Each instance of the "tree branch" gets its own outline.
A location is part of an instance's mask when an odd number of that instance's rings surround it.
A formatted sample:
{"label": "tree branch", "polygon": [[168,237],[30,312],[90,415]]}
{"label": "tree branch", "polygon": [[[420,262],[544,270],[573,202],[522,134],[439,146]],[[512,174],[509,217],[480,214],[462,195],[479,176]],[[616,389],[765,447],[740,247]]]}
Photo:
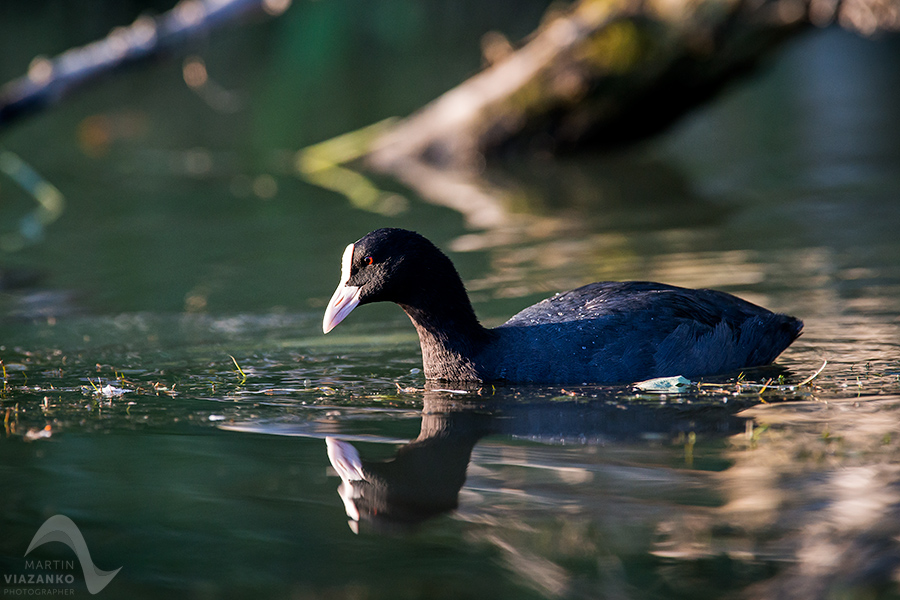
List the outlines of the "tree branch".
{"label": "tree branch", "polygon": [[94,79],[127,65],[154,57],[178,47],[199,34],[248,14],[263,12],[279,14],[290,4],[289,0],[182,0],[171,10],[157,17],[141,16],[130,26],[116,28],[105,38],[79,48],[74,48],[52,59],[40,57],[33,60],[26,75],[10,82],[0,88],[0,128],[29,113],[38,110],[58,101],[75,89]]}
{"label": "tree branch", "polygon": [[521,47],[405,119],[374,141],[366,157],[367,166],[386,173],[410,172],[405,163],[415,161],[450,170],[477,171],[485,158],[511,149],[558,152],[586,146],[613,147],[653,135],[705,101],[771,53],[784,40],[813,25],[822,26],[834,22],[864,34],[900,28],[900,1],[888,0],[581,0],[563,13],[549,16],[543,26]]}

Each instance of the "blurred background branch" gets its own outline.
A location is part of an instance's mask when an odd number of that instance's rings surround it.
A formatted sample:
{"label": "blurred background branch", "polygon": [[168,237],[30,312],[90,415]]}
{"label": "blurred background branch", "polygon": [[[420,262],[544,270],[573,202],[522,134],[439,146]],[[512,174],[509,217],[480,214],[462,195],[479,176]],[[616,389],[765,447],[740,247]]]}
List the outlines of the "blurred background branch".
{"label": "blurred background branch", "polygon": [[547,14],[543,25],[517,50],[498,34],[486,37],[483,47],[490,66],[403,121],[373,143],[366,164],[380,171],[406,173],[409,159],[469,171],[479,169],[485,157],[513,150],[561,152],[585,146],[611,148],[655,134],[693,108],[715,96],[723,87],[749,71],[787,39],[813,25],[822,27],[834,23],[868,36],[883,30],[896,30],[900,24],[900,4],[895,0],[581,0],[566,10]]}
{"label": "blurred background branch", "polygon": [[[391,172],[398,162],[413,157],[441,166],[477,167],[482,157],[514,147],[537,151],[566,151],[586,144],[610,147],[654,134],[697,105],[714,96],[723,86],[751,68],[787,38],[812,25],[821,27],[834,23],[865,35],[900,29],[900,2],[889,0],[580,0],[567,8],[551,7],[534,33],[517,49],[500,33],[489,34],[481,41],[486,68],[375,139],[366,153],[368,166]],[[63,99],[71,90],[118,68],[171,51],[214,27],[253,14],[281,15],[292,0],[184,0],[161,16],[141,16],[130,25],[114,29],[105,38],[51,58],[39,56],[32,61],[27,74],[0,87],[0,128],[22,116]]]}
{"label": "blurred background branch", "polygon": [[290,6],[290,0],[182,0],[171,10],[159,16],[140,15],[131,25],[115,28],[104,38],[84,46],[71,49],[54,58],[40,56],[33,58],[26,75],[9,82],[0,89],[0,129],[25,115],[60,101],[73,90],[91,81],[125,66],[157,56],[180,47],[190,40],[214,27],[254,14],[279,15]]}
{"label": "blurred background branch", "polygon": [[[661,132],[691,110],[714,98],[721,90],[755,68],[786,41],[811,28],[835,24],[866,36],[900,28],[900,4],[895,0],[580,0],[565,8],[551,7],[535,32],[516,48],[500,33],[487,34],[481,42],[486,68],[413,114],[360,141],[352,158],[367,169],[392,176],[429,201],[461,211],[470,227],[482,229],[504,227],[555,230],[554,220],[517,216],[508,210],[517,191],[483,177],[484,164],[492,157],[513,153],[535,155],[620,147]],[[297,162],[300,173],[312,180],[303,168],[303,150]]]}
{"label": "blurred background branch", "polygon": [[[808,29],[834,24],[867,36],[900,28],[899,0],[581,0],[564,7],[553,4],[533,33],[517,45],[496,31],[482,37],[484,69],[405,118],[385,121],[300,150],[294,162],[296,172],[306,181],[341,193],[359,208],[394,215],[405,207],[402,197],[379,189],[363,172],[379,172],[396,179],[427,200],[460,211],[474,228],[528,227],[554,231],[558,224],[552,219],[525,218],[509,210],[521,190],[483,177],[485,162],[504,154],[550,155],[584,149],[620,147],[659,133],[695,107],[701,106],[770,56],[783,42]],[[254,14],[280,15],[288,8],[291,0],[183,0],[159,17],[141,16],[129,26],[117,28],[98,41],[66,51],[55,58],[35,57],[25,75],[0,88],[0,130],[25,115],[62,100],[74,89],[130,64],[178,50],[215,26]],[[203,59],[190,57],[184,61],[184,81],[220,112],[231,113],[240,108],[241,97],[209,84]]]}

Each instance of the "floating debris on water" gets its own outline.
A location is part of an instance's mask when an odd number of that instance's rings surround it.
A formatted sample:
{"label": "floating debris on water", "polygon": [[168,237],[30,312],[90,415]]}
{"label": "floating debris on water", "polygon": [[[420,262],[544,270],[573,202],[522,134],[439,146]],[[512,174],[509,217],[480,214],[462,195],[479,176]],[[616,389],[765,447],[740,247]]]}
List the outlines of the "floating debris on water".
{"label": "floating debris on water", "polygon": [[126,393],[134,391],[133,389],[119,387],[108,384],[104,386],[100,386],[100,382],[99,379],[96,385],[92,380],[88,379],[89,383],[91,384],[92,390],[88,390],[87,386],[82,386],[82,389],[94,395],[106,398],[112,398],[121,396]]}
{"label": "floating debris on water", "polygon": [[37,440],[51,437],[52,433],[52,429],[50,425],[46,425],[45,427],[41,429],[33,428],[28,430],[23,436],[24,440],[29,441],[35,441]]}
{"label": "floating debris on water", "polygon": [[634,387],[644,392],[653,393],[686,393],[694,384],[689,380],[682,376],[674,376],[672,377],[666,377],[656,378],[635,383]]}

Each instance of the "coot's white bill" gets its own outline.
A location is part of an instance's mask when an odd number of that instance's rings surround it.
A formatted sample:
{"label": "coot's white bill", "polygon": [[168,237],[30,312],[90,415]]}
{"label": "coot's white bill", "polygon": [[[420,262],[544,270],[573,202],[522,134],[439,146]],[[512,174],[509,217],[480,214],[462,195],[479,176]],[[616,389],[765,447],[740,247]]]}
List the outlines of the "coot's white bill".
{"label": "coot's white bill", "polygon": [[345,249],[342,258],[342,271],[341,280],[326,309],[323,321],[323,332],[327,334],[336,326],[360,303],[360,287],[347,285],[351,272],[351,266],[355,244],[349,244]]}
{"label": "coot's white bill", "polygon": [[325,311],[323,322],[323,332],[327,333],[339,324],[360,302],[360,288],[356,286],[348,286],[341,283],[334,293]]}

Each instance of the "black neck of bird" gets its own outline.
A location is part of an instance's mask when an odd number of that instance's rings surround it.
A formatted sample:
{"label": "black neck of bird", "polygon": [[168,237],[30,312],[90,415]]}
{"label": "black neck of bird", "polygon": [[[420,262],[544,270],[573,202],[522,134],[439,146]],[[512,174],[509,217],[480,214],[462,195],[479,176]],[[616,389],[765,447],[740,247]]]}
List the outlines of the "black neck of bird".
{"label": "black neck of bird", "polygon": [[418,297],[412,296],[399,304],[410,318],[417,330],[423,355],[423,362],[426,378],[433,379],[480,381],[481,377],[475,358],[490,336],[489,332],[479,323],[463,286],[459,281],[459,289],[433,290]]}

